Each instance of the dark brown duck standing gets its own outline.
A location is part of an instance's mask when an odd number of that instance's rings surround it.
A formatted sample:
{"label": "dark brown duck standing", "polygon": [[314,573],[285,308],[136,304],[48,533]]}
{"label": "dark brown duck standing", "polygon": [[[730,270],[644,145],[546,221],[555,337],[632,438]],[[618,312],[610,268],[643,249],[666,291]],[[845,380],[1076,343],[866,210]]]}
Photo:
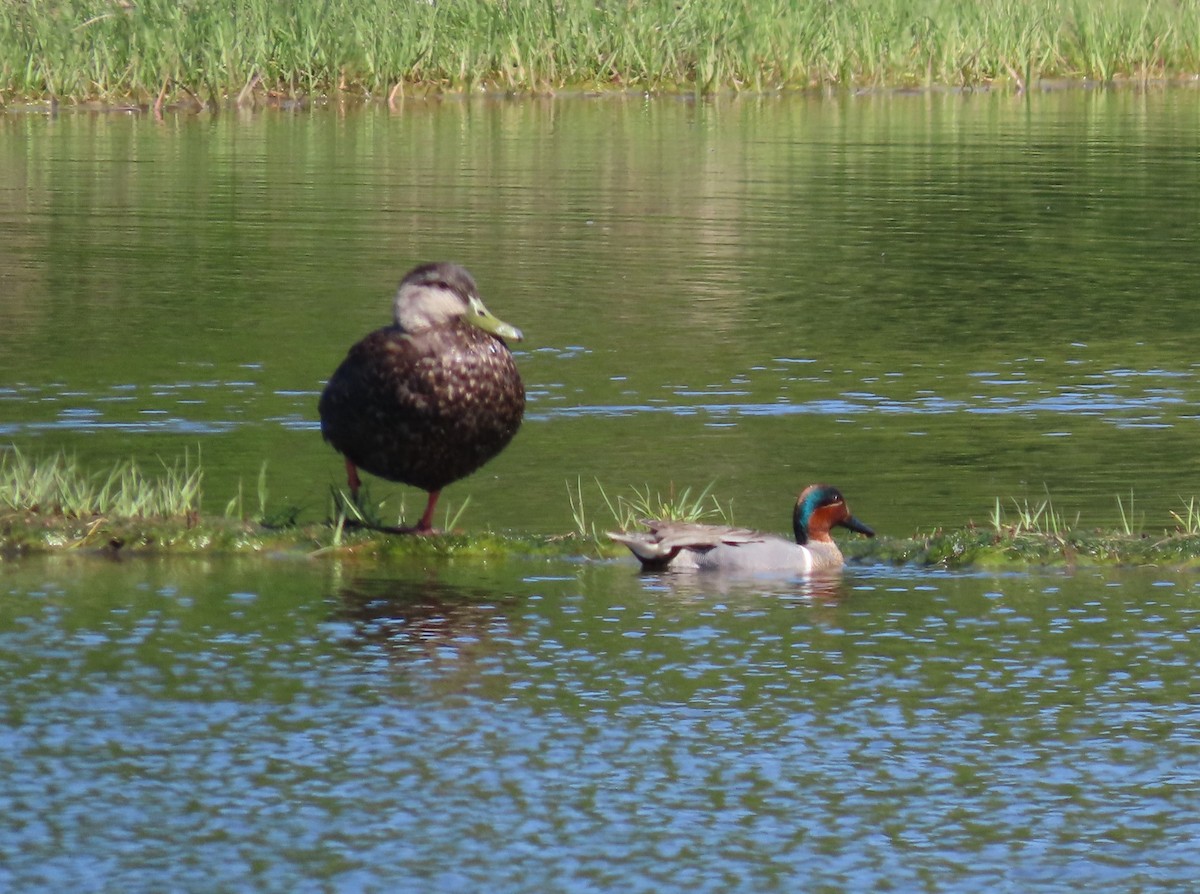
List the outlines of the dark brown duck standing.
{"label": "dark brown duck standing", "polygon": [[328,381],[319,401],[322,436],[345,457],[349,489],[357,500],[360,468],[378,477],[424,489],[429,495],[423,516],[411,532],[430,533],[436,503],[442,488],[476,471],[505,448],[520,427],[526,402],[523,384],[505,340],[521,340],[521,331],[491,315],[482,302],[472,276],[460,265],[442,262],[417,266],[404,277],[394,300],[394,324],[374,331],[354,345]]}

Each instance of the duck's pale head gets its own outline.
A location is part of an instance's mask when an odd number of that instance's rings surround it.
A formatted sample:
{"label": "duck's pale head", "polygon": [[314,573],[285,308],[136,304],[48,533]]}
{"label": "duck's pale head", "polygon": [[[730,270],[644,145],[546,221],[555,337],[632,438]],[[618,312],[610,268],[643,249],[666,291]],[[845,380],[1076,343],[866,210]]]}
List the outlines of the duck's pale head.
{"label": "duck's pale head", "polygon": [[438,262],[419,266],[410,271],[401,282],[393,304],[394,318],[397,325],[409,333],[447,325],[459,318],[482,330],[507,340],[520,341],[523,337],[520,330],[492,315],[479,296],[476,284],[470,273],[461,265],[445,262]]}
{"label": "duck's pale head", "polygon": [[797,500],[793,519],[796,542],[803,545],[809,542],[831,542],[830,528],[840,526],[869,537],[875,537],[875,531],[852,515],[841,492],[834,486],[822,484],[814,484],[802,491]]}

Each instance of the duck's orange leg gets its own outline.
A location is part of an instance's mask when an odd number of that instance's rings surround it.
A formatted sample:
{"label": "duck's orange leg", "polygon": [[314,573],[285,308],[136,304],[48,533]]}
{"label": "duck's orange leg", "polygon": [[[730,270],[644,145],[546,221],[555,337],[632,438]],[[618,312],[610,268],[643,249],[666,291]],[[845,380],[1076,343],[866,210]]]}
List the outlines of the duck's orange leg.
{"label": "duck's orange leg", "polygon": [[348,458],[345,461],[348,486],[351,492],[352,497],[356,503],[358,499],[358,493],[361,486],[361,481],[357,472],[357,467],[353,461]]}
{"label": "duck's orange leg", "polygon": [[433,532],[432,523],[433,517],[436,504],[440,495],[440,490],[429,491],[429,496],[425,510],[421,518],[413,530],[413,533],[426,534]]}

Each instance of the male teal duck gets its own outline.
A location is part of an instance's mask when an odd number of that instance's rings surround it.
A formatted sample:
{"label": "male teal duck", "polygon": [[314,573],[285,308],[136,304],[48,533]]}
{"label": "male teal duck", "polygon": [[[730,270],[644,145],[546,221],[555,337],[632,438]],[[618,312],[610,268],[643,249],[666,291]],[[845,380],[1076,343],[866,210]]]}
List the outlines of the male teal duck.
{"label": "male teal duck", "polygon": [[748,573],[763,572],[806,574],[834,571],[844,566],[844,557],[829,534],[832,527],[841,526],[870,537],[876,536],[874,531],[851,514],[841,491],[829,485],[815,484],[806,488],[798,497],[793,514],[795,542],[773,535],[740,528],[658,520],[645,522],[650,533],[609,532],[611,538],[628,546],[646,570],[710,570]]}
{"label": "male teal duck", "polygon": [[491,315],[482,302],[475,281],[464,267],[450,263],[433,263],[416,267],[405,276],[394,299],[394,324],[374,331],[353,346],[324,388],[318,406],[323,437],[345,457],[349,489],[356,500],[360,484],[358,469],[429,492],[424,514],[411,532],[430,533],[435,506],[442,488],[476,471],[505,448],[522,423],[525,401],[524,386],[505,340],[520,341],[521,331]]}

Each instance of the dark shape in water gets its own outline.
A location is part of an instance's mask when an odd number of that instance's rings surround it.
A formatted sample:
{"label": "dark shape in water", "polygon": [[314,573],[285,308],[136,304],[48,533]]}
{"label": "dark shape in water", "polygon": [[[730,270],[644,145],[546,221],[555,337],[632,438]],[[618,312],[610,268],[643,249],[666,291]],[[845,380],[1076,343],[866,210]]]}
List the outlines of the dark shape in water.
{"label": "dark shape in water", "polygon": [[773,535],[740,528],[671,521],[646,521],[650,533],[609,533],[611,538],[628,546],[646,570],[707,570],[737,572],[782,572],[802,574],[836,571],[844,565],[843,555],[829,534],[832,527],[841,526],[873,538],[874,531],[851,514],[840,491],[829,485],[816,484],[808,487],[799,495],[793,514],[795,542]]}
{"label": "dark shape in water", "polygon": [[505,339],[521,340],[521,331],[491,315],[484,305],[468,270],[453,263],[432,263],[414,268],[403,278],[394,301],[394,324],[371,333],[353,346],[324,389],[319,402],[322,435],[346,458],[348,485],[356,500],[360,483],[357,470],[426,490],[429,495],[424,514],[412,532],[429,533],[437,500],[443,487],[476,471],[506,447],[521,425],[525,402],[524,387]]}

